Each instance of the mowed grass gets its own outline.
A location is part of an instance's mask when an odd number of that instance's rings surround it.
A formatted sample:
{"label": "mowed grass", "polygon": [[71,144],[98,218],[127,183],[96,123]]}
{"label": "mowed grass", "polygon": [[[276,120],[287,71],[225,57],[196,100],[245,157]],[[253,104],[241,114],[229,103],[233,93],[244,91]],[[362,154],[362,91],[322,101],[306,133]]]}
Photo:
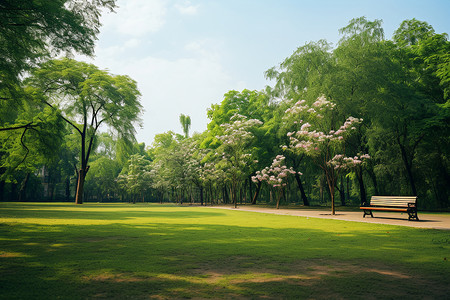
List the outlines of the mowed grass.
{"label": "mowed grass", "polygon": [[181,298],[272,299],[335,298],[358,299],[402,298],[448,299],[450,292],[450,231],[432,230],[374,224],[275,215],[233,210],[223,210],[201,207],[183,207],[166,205],[98,204],[82,204],[0,203],[0,299],[164,299]]}

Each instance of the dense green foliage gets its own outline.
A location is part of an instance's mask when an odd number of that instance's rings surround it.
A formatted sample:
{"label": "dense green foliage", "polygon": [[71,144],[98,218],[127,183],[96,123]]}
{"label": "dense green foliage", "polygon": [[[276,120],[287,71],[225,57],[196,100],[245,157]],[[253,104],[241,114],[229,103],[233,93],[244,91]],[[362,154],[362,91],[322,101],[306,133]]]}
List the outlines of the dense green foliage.
{"label": "dense green foliage", "polygon": [[100,298],[115,299],[184,298],[219,299],[261,298],[276,299],[329,298],[335,299],[348,298],[422,298],[443,299],[447,297],[450,277],[448,262],[449,245],[448,232],[386,225],[266,214],[231,210],[155,205],[103,204],[87,204],[83,207],[65,204],[0,203],[0,216],[2,223],[0,230],[0,282],[2,299],[81,299]]}
{"label": "dense green foliage", "polygon": [[[307,205],[334,205],[335,195],[341,205],[358,205],[368,200],[371,195],[417,195],[420,209],[447,209],[450,205],[450,168],[449,163],[450,101],[450,43],[446,34],[437,34],[429,23],[413,19],[404,21],[389,41],[385,38],[381,20],[370,21],[363,17],[351,20],[340,32],[343,37],[334,48],[325,40],[308,43],[300,47],[279,65],[267,70],[265,75],[275,83],[263,91],[228,91],[220,103],[212,105],[207,113],[210,121],[205,132],[189,135],[191,118],[182,114],[180,120],[183,134],[168,132],[157,135],[152,145],[138,144],[131,139],[125,141],[114,134],[92,135],[80,144],[91,150],[89,155],[76,148],[77,138],[70,134],[63,138],[64,132],[80,133],[83,125],[82,111],[88,109],[81,100],[93,94],[111,100],[125,100],[113,88],[122,83],[100,77],[93,77],[81,85],[73,66],[56,71],[54,66],[67,64],[100,72],[94,67],[64,59],[45,63],[33,72],[34,76],[16,89],[8,89],[9,94],[18,93],[23,97],[33,99],[30,103],[47,103],[56,109],[44,111],[39,105],[31,106],[28,115],[20,111],[11,115],[9,107],[1,108],[2,124],[10,126],[37,126],[41,123],[29,117],[35,109],[48,123],[61,122],[53,117],[58,114],[71,124],[69,128],[56,124],[50,127],[54,132],[39,128],[38,132],[54,136],[52,152],[46,153],[38,150],[50,142],[35,135],[26,139],[32,146],[23,147],[25,139],[21,131],[0,135],[4,142],[0,158],[2,162],[0,192],[3,198],[7,191],[14,200],[24,182],[34,183],[28,191],[49,198],[69,199],[75,195],[76,173],[73,165],[81,161],[82,170],[90,169],[84,194],[87,201],[160,201],[212,203],[284,203],[297,203]],[[258,172],[270,166],[278,155],[285,157],[285,167],[296,171],[286,175],[281,189],[271,180],[251,180]],[[131,122],[119,123],[126,116],[134,119],[139,105],[132,101],[111,110],[119,115],[110,125],[132,138]],[[65,96],[78,97],[77,106],[55,106],[49,101],[66,88]],[[53,176],[44,177],[44,191],[38,181],[38,177],[33,170],[52,170]],[[90,134],[97,131],[95,112],[83,121],[92,124],[86,132]],[[128,85],[124,96],[138,93],[130,78],[121,76]],[[41,155],[42,159],[33,159],[33,164],[20,163],[26,151],[29,158]]]}
{"label": "dense green foliage", "polygon": [[[74,52],[93,56],[94,44],[99,33],[101,13],[103,9],[112,11],[115,6],[115,0],[74,1],[70,0],[46,0],[42,1],[30,0],[19,1],[11,0],[0,1],[0,162],[0,200],[3,199],[5,185],[9,185],[10,199],[24,199],[27,193],[26,189],[29,179],[36,181],[35,171],[45,166],[52,167],[58,162],[64,165],[71,164],[66,149],[60,149],[66,129],[59,117],[59,111],[46,107],[45,102],[39,93],[24,84],[23,79],[31,70],[47,60],[61,54],[72,55]],[[58,172],[58,181],[64,180],[67,169],[63,172]],[[16,186],[21,181],[20,192]],[[37,194],[35,189],[28,194]]]}

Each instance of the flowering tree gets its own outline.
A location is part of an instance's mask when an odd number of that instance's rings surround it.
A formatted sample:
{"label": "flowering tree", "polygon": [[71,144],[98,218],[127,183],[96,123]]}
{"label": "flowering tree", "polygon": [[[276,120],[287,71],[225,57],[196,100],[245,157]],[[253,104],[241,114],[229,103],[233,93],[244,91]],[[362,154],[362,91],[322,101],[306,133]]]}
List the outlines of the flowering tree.
{"label": "flowering tree", "polygon": [[[287,168],[284,164],[285,157],[282,155],[277,155],[273,161],[270,167],[266,167],[261,171],[256,171],[256,176],[252,176],[252,181],[256,183],[260,182],[265,181],[270,185],[278,189],[278,192],[276,208],[278,209],[280,200],[282,193],[283,187],[286,186],[286,181],[289,174],[293,174],[298,173],[291,168]],[[299,172],[300,176],[302,174]]]}
{"label": "flowering tree", "polygon": [[185,164],[184,168],[185,170],[185,174],[186,184],[193,186],[197,188],[200,194],[200,202],[202,206],[204,203],[204,185],[203,174],[205,171],[205,164],[203,161],[209,149],[200,149],[198,136],[194,136],[194,137],[184,140],[180,143],[182,144],[181,150],[184,154]]}
{"label": "flowering tree", "polygon": [[210,203],[213,204],[214,198],[214,190],[217,190],[219,188],[223,188],[224,184],[223,183],[226,179],[226,175],[223,169],[218,168],[212,159],[217,156],[213,156],[209,157],[206,157],[204,162],[202,166],[202,170],[200,174],[200,177],[205,187],[210,199]]}
{"label": "flowering tree", "polygon": [[289,146],[283,146],[283,150],[289,150],[299,155],[306,155],[312,158],[315,164],[323,170],[331,196],[331,206],[332,214],[335,215],[334,195],[336,183],[340,171],[351,169],[370,157],[366,154],[360,154],[349,157],[345,156],[345,140],[356,128],[356,126],[364,120],[358,118],[348,117],[342,125],[337,127],[333,120],[333,111],[336,105],[329,101],[322,95],[310,106],[306,104],[306,100],[301,100],[285,111],[285,118],[293,120],[293,128],[300,127],[298,131],[295,130],[287,133],[290,140]]}
{"label": "flowering tree", "polygon": [[132,195],[134,204],[136,201],[136,197],[140,195],[143,203],[144,201],[144,195],[146,190],[150,187],[151,183],[151,172],[150,161],[143,156],[138,154],[133,154],[130,158],[127,163],[127,165],[122,172],[118,177],[117,182]]}
{"label": "flowering tree", "polygon": [[251,150],[249,147],[254,138],[254,136],[250,129],[263,125],[261,121],[254,119],[248,119],[241,115],[236,114],[231,119],[231,123],[222,124],[221,127],[223,131],[222,135],[215,137],[223,143],[218,149],[217,153],[221,153],[222,159],[219,165],[229,176],[231,183],[231,191],[232,201],[237,208],[237,189],[238,185],[246,174],[245,170],[248,170],[248,166],[255,162],[252,158]]}

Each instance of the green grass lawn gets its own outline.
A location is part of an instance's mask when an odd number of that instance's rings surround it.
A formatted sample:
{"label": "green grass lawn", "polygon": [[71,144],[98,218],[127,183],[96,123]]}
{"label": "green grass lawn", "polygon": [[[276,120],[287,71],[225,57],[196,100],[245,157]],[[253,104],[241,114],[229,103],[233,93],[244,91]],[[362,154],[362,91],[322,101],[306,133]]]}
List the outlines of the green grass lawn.
{"label": "green grass lawn", "polygon": [[450,232],[448,231],[277,215],[199,207],[184,207],[164,205],[100,204],[84,204],[80,206],[66,203],[0,203],[0,299],[110,299],[225,298],[230,299],[251,298],[278,299],[327,298],[376,299],[385,298],[444,299],[450,296]]}

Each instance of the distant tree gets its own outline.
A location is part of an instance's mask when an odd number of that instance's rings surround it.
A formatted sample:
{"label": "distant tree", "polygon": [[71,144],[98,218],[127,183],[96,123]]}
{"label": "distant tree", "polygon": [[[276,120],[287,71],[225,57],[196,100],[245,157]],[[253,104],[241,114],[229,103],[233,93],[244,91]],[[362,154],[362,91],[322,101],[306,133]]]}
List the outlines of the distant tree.
{"label": "distant tree", "polygon": [[[297,116],[296,124],[292,124],[294,131],[288,133],[290,140],[289,146],[285,145],[283,149],[290,149],[299,155],[306,155],[310,157],[317,166],[321,168],[327,181],[331,197],[331,213],[335,215],[335,205],[334,196],[337,179],[340,171],[345,169],[354,167],[362,163],[364,159],[370,158],[367,154],[359,154],[355,156],[346,156],[345,145],[345,140],[349,136],[350,132],[356,130],[356,125],[362,121],[361,119],[350,117],[338,128],[332,120],[332,115],[335,105],[323,97],[319,97],[311,106],[307,105],[305,100],[299,101],[286,111],[286,115],[292,115]],[[297,124],[301,125],[300,130],[296,130]]]}
{"label": "distant tree", "polygon": [[420,21],[414,18],[410,20],[404,20],[401,24],[399,28],[394,32],[393,39],[394,42],[403,47],[411,46],[416,45],[422,40],[426,39],[431,36],[434,35],[434,31],[433,27],[426,22]]}
{"label": "distant tree", "polygon": [[134,203],[136,202],[136,198],[140,196],[143,203],[145,199],[144,196],[146,191],[151,187],[152,175],[150,161],[143,156],[138,154],[132,154],[126,165],[119,176],[119,181],[126,189],[129,194],[131,194]]}
{"label": "distant tree", "polygon": [[273,161],[270,167],[267,167],[260,171],[257,171],[255,176],[252,176],[252,181],[257,182],[266,181],[270,185],[278,189],[278,193],[276,206],[277,210],[279,208],[279,204],[283,189],[286,185],[288,174],[294,174],[298,173],[292,169],[294,168],[288,168],[284,163],[285,157],[282,155],[277,155]]}
{"label": "distant tree", "polygon": [[112,75],[105,71],[99,69],[93,65],[65,58],[58,60],[53,60],[42,64],[40,68],[34,70],[27,82],[42,91],[49,98],[44,102],[55,110],[61,110],[60,117],[71,126],[80,137],[80,166],[77,170],[78,176],[76,203],[81,205],[85,178],[89,168],[88,162],[100,127],[103,123],[116,132],[119,137],[134,140],[135,129],[134,125],[139,119],[139,115],[142,109],[139,99],[140,94],[135,81],[127,76]]}
{"label": "distant tree", "polygon": [[252,132],[255,128],[264,124],[260,121],[255,119],[249,119],[243,116],[237,114],[231,118],[231,123],[226,123],[221,125],[223,128],[223,134],[217,137],[221,141],[221,145],[217,150],[217,155],[223,159],[218,163],[224,171],[228,174],[231,186],[232,203],[237,207],[237,189],[242,180],[249,175],[250,165],[251,165],[257,162],[252,156],[252,150],[251,145],[254,140],[254,135]]}
{"label": "distant tree", "polygon": [[183,131],[185,138],[188,138],[189,136],[189,132],[191,125],[191,120],[190,116],[182,114],[181,114],[179,118],[181,126],[182,126]]}

